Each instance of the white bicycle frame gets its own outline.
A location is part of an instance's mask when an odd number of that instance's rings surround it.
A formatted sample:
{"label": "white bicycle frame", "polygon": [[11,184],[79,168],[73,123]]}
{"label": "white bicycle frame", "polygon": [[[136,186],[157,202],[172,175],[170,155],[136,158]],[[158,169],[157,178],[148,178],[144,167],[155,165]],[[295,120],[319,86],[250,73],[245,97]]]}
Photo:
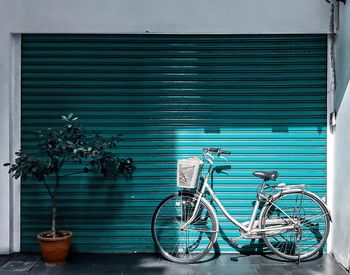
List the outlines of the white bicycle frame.
{"label": "white bicycle frame", "polygon": [[[227,211],[215,194],[209,184],[209,179],[212,172],[212,167],[213,161],[205,156],[206,159],[209,164],[208,172],[204,179],[203,185],[201,187],[200,191],[196,193],[197,200],[193,214],[189,220],[180,227],[181,230],[185,230],[195,219],[200,206],[200,202],[204,195],[207,190],[211,197],[219,207],[226,217],[234,224],[239,227],[242,231],[248,235],[258,235],[270,232],[286,231],[295,229],[296,222],[279,207],[273,203],[274,199],[281,195],[282,192],[278,193],[272,197],[272,199],[269,203],[273,204],[276,207],[282,212],[289,218],[293,225],[273,226],[266,228],[262,229],[254,228],[254,223],[257,217],[257,213],[260,203],[259,195],[257,198],[251,217],[247,226],[243,224],[238,221],[231,215]],[[257,194],[261,194],[264,189],[266,183],[265,180]],[[213,159],[210,153],[205,153],[209,156]],[[300,189],[294,189],[300,191]]]}

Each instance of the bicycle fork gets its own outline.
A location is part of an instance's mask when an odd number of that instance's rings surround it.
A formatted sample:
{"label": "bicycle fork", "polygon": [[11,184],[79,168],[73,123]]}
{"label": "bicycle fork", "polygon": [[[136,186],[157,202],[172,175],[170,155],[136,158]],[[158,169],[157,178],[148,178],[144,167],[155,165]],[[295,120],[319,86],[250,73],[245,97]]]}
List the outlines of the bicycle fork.
{"label": "bicycle fork", "polygon": [[201,200],[205,192],[209,179],[211,172],[211,168],[212,164],[210,164],[210,166],[208,170],[208,173],[204,179],[203,185],[201,187],[200,191],[195,194],[196,199],[197,199],[196,203],[195,208],[191,217],[191,218],[182,225],[180,226],[180,230],[185,230],[195,219],[198,212]]}

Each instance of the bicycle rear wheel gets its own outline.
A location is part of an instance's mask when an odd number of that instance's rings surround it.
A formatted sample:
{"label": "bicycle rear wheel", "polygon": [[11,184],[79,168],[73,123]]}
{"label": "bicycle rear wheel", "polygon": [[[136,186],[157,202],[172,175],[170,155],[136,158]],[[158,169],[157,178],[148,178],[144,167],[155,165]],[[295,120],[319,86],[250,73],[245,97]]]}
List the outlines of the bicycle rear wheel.
{"label": "bicycle rear wheel", "polygon": [[185,192],[179,192],[164,199],[157,208],[153,216],[152,223],[152,234],[155,245],[161,254],[167,259],[174,262],[183,263],[193,263],[198,261],[204,257],[210,250],[216,241],[218,233],[218,225],[216,216],[209,204],[206,200],[202,199],[200,202],[199,209],[193,222],[185,229],[181,231],[180,226],[192,217],[197,200],[193,194]]}
{"label": "bicycle rear wheel", "polygon": [[271,250],[275,254],[283,258],[290,260],[302,260],[311,257],[315,254],[323,249],[323,246],[327,239],[329,233],[330,219],[328,211],[318,197],[311,193],[306,191],[297,190],[282,195],[265,208],[261,214],[262,216],[260,227],[261,229],[274,227],[293,226],[293,230],[280,230],[272,231],[263,235],[263,238],[266,244]]}

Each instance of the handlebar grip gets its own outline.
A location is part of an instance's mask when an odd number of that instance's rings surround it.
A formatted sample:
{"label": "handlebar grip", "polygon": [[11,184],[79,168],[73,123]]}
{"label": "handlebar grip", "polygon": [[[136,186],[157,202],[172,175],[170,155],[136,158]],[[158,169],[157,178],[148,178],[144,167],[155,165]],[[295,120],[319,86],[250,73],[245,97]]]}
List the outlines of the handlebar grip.
{"label": "handlebar grip", "polygon": [[220,148],[208,148],[208,151],[211,152],[215,152],[216,153],[220,151]]}
{"label": "handlebar grip", "polygon": [[222,151],[219,153],[229,155],[232,153],[229,151]]}

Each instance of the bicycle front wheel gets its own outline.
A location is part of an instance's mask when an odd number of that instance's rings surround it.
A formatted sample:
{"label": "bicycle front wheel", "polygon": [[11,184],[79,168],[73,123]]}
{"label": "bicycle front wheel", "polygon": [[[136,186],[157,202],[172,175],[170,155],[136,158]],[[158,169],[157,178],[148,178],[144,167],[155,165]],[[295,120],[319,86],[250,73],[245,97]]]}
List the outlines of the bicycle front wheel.
{"label": "bicycle front wheel", "polygon": [[154,242],[158,250],[165,258],[171,261],[181,263],[193,263],[198,261],[204,257],[210,250],[216,241],[218,233],[218,225],[216,216],[209,204],[206,200],[202,199],[198,210],[194,220],[186,229],[181,230],[180,227],[191,218],[194,213],[195,206],[197,202],[197,198],[193,194],[185,192],[179,192],[164,199],[157,208],[153,216],[152,223],[152,234]]}
{"label": "bicycle front wheel", "polygon": [[[267,246],[271,249],[273,253],[283,258],[290,260],[302,260],[310,257],[322,250],[329,234],[330,220],[329,214],[327,209],[316,195],[306,191],[297,190],[295,191],[286,193],[278,198],[265,208],[261,214],[262,216],[260,227],[262,229],[272,229],[276,228],[276,230],[267,231],[263,238]],[[284,229],[289,227],[289,229]]]}

